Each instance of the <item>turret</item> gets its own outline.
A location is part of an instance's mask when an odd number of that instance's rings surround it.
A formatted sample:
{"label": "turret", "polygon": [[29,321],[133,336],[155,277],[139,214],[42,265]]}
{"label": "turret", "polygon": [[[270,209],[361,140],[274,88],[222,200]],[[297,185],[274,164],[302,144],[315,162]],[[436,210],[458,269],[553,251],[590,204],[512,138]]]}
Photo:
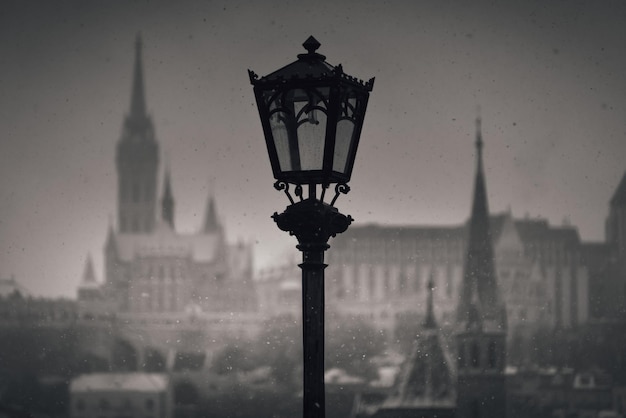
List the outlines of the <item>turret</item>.
{"label": "turret", "polygon": [[174,230],[174,210],[175,204],[172,192],[172,190],[169,169],[165,171],[164,188],[162,199],[161,201],[162,213],[162,220],[167,224]]}
{"label": "turret", "polygon": [[215,203],[213,195],[209,195],[206,208],[204,223],[203,232],[208,233],[218,232],[221,228],[219,223],[215,206]]}
{"label": "turret", "polygon": [[100,286],[96,278],[93,265],[93,262],[90,254],[88,254],[86,259],[84,273],[80,284],[78,288],[78,301],[93,301],[99,299],[101,294]]}
{"label": "turret", "polygon": [[606,242],[611,245],[616,256],[622,260],[626,260],[626,172],[622,178],[617,188],[610,201],[609,208],[609,215],[606,221]]}

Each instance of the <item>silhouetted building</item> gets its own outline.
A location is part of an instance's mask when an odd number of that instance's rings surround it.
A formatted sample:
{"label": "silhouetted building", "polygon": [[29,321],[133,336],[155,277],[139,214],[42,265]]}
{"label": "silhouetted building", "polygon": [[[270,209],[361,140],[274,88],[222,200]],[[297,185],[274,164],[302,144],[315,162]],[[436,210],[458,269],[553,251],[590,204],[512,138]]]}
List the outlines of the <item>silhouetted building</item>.
{"label": "silhouetted building", "polygon": [[433,290],[434,284],[432,276],[427,284],[428,290],[428,299],[425,319],[421,329],[415,339],[411,353],[402,369],[397,387],[382,403],[377,411],[371,416],[375,418],[411,418],[415,417],[426,418],[455,418],[456,396],[456,384],[451,359],[439,330],[434,316],[433,305]]}
{"label": "silhouetted building", "polygon": [[457,393],[456,418],[486,418],[506,416],[506,386],[505,378],[507,321],[505,304],[500,295],[494,262],[494,255],[488,208],[487,193],[483,169],[482,154],[483,144],[479,119],[477,123],[476,149],[477,153],[477,166],[472,207],[460,300],[457,309],[457,331],[456,335],[457,353]]}
{"label": "silhouetted building", "polygon": [[590,271],[591,280],[590,291],[590,305],[591,315],[594,319],[616,321],[626,321],[626,172],[609,202],[609,213],[605,223],[606,242],[602,243],[590,243],[585,245],[584,252]]}

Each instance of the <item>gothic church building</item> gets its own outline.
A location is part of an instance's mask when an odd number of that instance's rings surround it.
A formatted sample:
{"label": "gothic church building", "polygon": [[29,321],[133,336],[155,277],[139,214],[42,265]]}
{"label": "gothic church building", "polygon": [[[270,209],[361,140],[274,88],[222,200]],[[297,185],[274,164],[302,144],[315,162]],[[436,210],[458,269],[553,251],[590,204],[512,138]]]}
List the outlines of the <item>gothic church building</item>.
{"label": "gothic church building", "polygon": [[130,107],[123,123],[121,136],[117,143],[116,156],[117,182],[117,226],[110,225],[104,251],[104,283],[97,284],[90,259],[78,292],[81,309],[95,315],[126,315],[175,316],[182,314],[233,312],[251,312],[257,309],[255,292],[252,280],[252,247],[246,244],[228,245],[224,231],[217,215],[215,202],[212,196],[208,196],[203,225],[196,234],[179,234],[175,227],[175,202],[169,170],[164,170],[160,197],[158,180],[160,171],[159,148],[152,119],[147,110],[142,67],[142,43],[138,36],[135,47],[135,58]]}

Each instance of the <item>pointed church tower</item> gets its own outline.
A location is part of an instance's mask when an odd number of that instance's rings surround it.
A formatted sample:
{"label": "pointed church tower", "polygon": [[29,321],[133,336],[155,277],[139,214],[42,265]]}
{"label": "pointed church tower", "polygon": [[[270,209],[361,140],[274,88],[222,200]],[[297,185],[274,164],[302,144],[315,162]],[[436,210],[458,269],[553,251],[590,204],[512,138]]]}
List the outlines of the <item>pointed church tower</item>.
{"label": "pointed church tower", "polygon": [[468,236],[461,295],[457,312],[458,332],[456,336],[458,354],[457,373],[457,418],[481,418],[504,417],[506,413],[506,396],[505,379],[507,322],[505,307],[499,295],[494,264],[494,253],[489,224],[489,215],[482,155],[483,144],[480,119],[478,117],[476,139],[477,164],[472,209],[468,227]]}
{"label": "pointed church tower", "polygon": [[626,259],[626,172],[610,201],[609,208],[609,215],[606,221],[605,231],[607,243],[612,246],[616,256],[622,260]]}
{"label": "pointed church tower", "polygon": [[93,265],[93,263],[90,253],[87,257],[82,282],[82,284],[92,285],[91,284],[97,283],[95,276]]}
{"label": "pointed church tower", "polygon": [[164,189],[162,198],[161,202],[162,212],[162,220],[167,224],[174,230],[174,209],[175,205],[171,186],[170,174],[169,169],[166,169],[164,183]]}
{"label": "pointed church tower", "polygon": [[85,269],[83,275],[82,280],[78,288],[78,301],[93,301],[99,299],[100,295],[101,295],[100,286],[96,279],[92,259],[90,254],[88,254],[85,264]]}
{"label": "pointed church tower", "polygon": [[432,269],[427,286],[428,294],[426,316],[422,327],[413,344],[411,354],[402,369],[397,390],[385,401],[375,417],[427,417],[450,418],[455,417],[455,393],[453,375],[450,360],[438,328],[433,310],[434,269]]}
{"label": "pointed church tower", "polygon": [[118,176],[118,224],[120,233],[150,233],[154,228],[156,216],[156,192],[158,161],[158,144],[155,138],[153,124],[151,119],[146,110],[142,62],[142,41],[138,34],[135,46],[135,61],[130,110],[125,119],[121,137],[117,144],[117,153],[116,160]]}
{"label": "pointed church tower", "polygon": [[204,222],[203,233],[211,233],[218,232],[221,228],[218,219],[216,211],[214,198],[211,193],[208,198]]}

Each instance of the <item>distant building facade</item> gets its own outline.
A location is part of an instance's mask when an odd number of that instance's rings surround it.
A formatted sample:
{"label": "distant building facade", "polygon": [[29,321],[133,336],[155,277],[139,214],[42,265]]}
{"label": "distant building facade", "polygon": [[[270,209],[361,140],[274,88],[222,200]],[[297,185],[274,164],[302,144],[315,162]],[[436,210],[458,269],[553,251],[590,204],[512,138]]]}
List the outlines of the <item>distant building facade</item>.
{"label": "distant building facade", "polygon": [[[460,296],[463,256],[467,246],[467,226],[432,227],[364,225],[353,226],[342,235],[335,238],[328,253],[327,285],[328,304],[347,314],[370,319],[380,328],[392,333],[399,322],[421,313],[420,308],[426,301],[425,282],[431,273],[435,278],[435,310],[437,318],[445,325],[453,325],[455,308]],[[496,270],[498,274],[511,328],[525,328],[528,324],[571,327],[588,320],[588,271],[581,257],[581,244],[577,231],[569,226],[558,227],[550,226],[546,220],[514,219],[509,212],[490,217]]]}
{"label": "distant building facade", "polygon": [[[444,327],[454,324],[456,306],[461,295],[464,255],[468,247],[469,224],[457,226],[444,226],[438,227],[365,225],[353,226],[333,240],[328,254],[327,285],[327,301],[331,308],[346,314],[366,318],[392,335],[399,322],[422,315],[427,296],[424,284],[431,275],[435,279],[435,315]],[[528,327],[542,326],[553,327],[571,327],[587,321],[589,309],[589,275],[582,252],[582,244],[576,228],[569,226],[552,226],[544,219],[515,219],[510,212],[489,216],[490,237],[494,248],[495,270],[499,279],[500,290],[506,306],[509,328],[523,332]]]}

